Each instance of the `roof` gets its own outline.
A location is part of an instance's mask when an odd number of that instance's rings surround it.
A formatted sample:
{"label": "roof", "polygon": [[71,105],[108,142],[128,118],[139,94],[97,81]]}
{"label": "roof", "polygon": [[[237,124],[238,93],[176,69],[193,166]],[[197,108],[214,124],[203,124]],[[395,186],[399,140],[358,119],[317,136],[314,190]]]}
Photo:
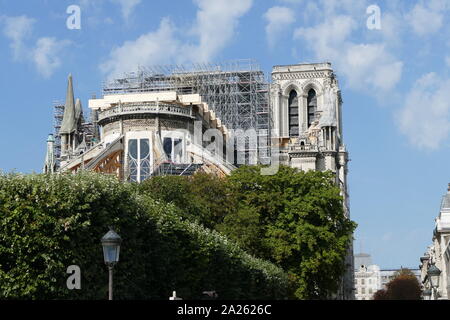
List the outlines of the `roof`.
{"label": "roof", "polygon": [[75,104],[73,91],[72,78],[71,73],[68,78],[68,83],[67,90],[66,99],[63,118],[60,129],[59,134],[70,134],[76,130],[76,122],[77,124],[76,117]]}
{"label": "roof", "polygon": [[354,257],[370,257],[370,255],[365,253],[358,253],[360,254],[355,254]]}
{"label": "roof", "polygon": [[441,204],[441,210],[444,209],[450,209],[450,192],[447,193],[447,194],[443,196]]}

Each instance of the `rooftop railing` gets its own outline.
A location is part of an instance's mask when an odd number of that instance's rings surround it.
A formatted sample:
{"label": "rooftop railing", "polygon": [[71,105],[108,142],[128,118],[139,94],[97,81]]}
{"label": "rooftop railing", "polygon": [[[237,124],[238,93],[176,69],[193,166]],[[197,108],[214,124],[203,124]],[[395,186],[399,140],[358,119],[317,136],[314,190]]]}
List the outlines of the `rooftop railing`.
{"label": "rooftop railing", "polygon": [[100,122],[108,118],[117,117],[125,115],[136,114],[163,114],[179,116],[193,118],[192,110],[192,106],[182,106],[174,104],[161,103],[153,102],[140,102],[138,103],[122,103],[103,111],[100,111],[98,115],[98,121]]}

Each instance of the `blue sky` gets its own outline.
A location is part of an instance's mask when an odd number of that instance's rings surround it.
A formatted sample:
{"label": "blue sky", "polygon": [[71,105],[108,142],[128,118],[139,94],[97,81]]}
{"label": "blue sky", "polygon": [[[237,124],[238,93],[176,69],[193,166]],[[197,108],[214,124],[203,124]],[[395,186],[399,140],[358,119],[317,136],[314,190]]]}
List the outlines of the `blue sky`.
{"label": "blue sky", "polygon": [[[432,233],[441,198],[449,181],[450,77],[450,55],[449,0],[406,1],[324,0],[193,0],[148,1],[144,0],[14,0],[0,0],[0,169],[7,171],[31,172],[41,170],[45,154],[45,141],[52,128],[52,101],[64,99],[67,75],[72,72],[74,79],[75,95],[81,99],[86,110],[88,98],[94,93],[100,96],[102,80],[141,65],[218,61],[249,58],[256,59],[268,75],[273,65],[327,61],[331,62],[338,76],[344,101],[344,138],[350,154],[349,177],[351,216],[359,225],[355,235],[355,252],[359,252],[361,245],[382,268],[418,267],[420,256],[431,242]],[[67,29],[67,7],[76,4],[81,8],[81,30]],[[366,22],[374,14],[366,9],[371,5],[377,5],[380,10],[380,28],[369,29]]]}

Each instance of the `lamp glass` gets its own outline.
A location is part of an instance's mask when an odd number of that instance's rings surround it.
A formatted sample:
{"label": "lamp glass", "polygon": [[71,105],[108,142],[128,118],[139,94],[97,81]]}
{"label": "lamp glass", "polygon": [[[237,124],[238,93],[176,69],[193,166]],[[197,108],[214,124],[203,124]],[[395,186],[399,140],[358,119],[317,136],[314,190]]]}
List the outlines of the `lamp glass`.
{"label": "lamp glass", "polygon": [[423,299],[426,300],[430,300],[431,296],[431,290],[429,289],[425,289],[423,292]]}
{"label": "lamp glass", "polygon": [[111,243],[105,243],[107,244],[103,244],[103,246],[104,260],[106,264],[114,264],[118,262],[119,260],[120,249],[120,245],[119,244]]}
{"label": "lamp glass", "polygon": [[104,262],[109,265],[113,265],[119,261],[120,245],[122,240],[120,236],[114,231],[110,228],[110,230],[102,237],[101,241],[103,248],[104,258]]}
{"label": "lamp glass", "polygon": [[436,274],[435,275],[431,275],[430,277],[431,283],[433,287],[438,287],[439,285],[439,279],[440,275]]}
{"label": "lamp glass", "polygon": [[427,274],[430,279],[431,285],[432,287],[437,288],[439,285],[439,280],[441,272],[437,267],[433,264],[428,270]]}

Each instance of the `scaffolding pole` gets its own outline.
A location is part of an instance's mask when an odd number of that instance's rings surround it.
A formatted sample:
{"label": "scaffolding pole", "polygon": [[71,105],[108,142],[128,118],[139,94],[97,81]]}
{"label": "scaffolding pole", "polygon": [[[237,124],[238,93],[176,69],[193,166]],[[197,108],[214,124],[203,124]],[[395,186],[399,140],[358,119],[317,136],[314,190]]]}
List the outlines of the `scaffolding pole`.
{"label": "scaffolding pole", "polygon": [[[180,94],[199,94],[202,98],[229,129],[256,129],[259,141],[257,149],[260,163],[268,164],[270,160],[270,140],[271,118],[269,104],[269,84],[259,66],[255,60],[248,59],[230,61],[219,64],[204,64],[197,63],[189,66],[179,65],[164,65],[144,67],[140,66],[136,72],[131,72],[103,84],[103,95],[115,94],[167,91],[176,91]],[[248,160],[248,154],[254,151],[246,142],[245,153]]]}

